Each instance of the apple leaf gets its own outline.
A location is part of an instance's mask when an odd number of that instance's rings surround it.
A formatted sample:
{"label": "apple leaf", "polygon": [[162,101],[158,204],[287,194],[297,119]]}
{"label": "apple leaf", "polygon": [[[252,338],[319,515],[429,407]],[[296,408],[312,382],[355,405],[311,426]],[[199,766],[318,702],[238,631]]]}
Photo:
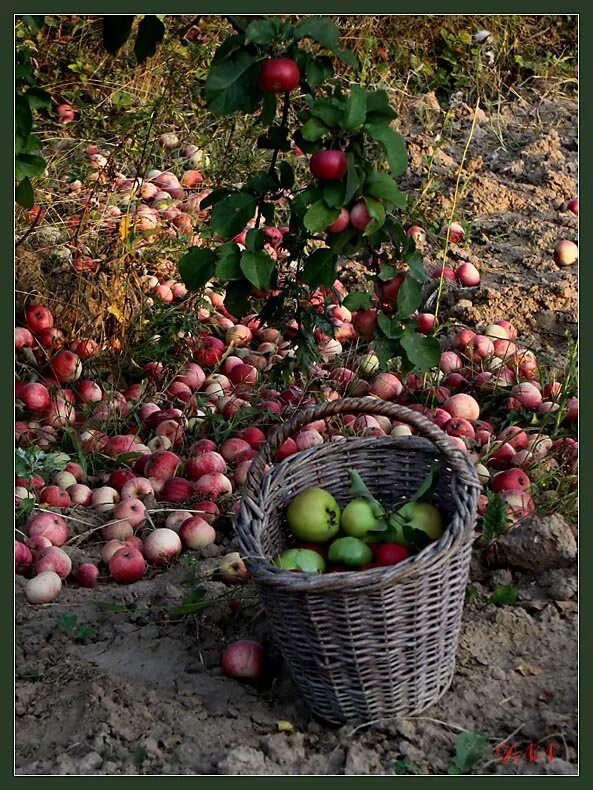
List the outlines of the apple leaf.
{"label": "apple leaf", "polygon": [[340,208],[344,206],[345,202],[345,185],[341,182],[329,184],[323,188],[323,197],[326,204],[332,208]]}
{"label": "apple leaf", "polygon": [[46,161],[40,156],[22,153],[15,156],[15,179],[19,182],[26,178],[33,178],[42,174],[46,167]]}
{"label": "apple leaf", "polygon": [[239,110],[245,113],[252,113],[256,108],[262,96],[257,80],[258,73],[260,66],[254,55],[244,50],[238,50],[219,62],[213,62],[204,87],[204,94],[209,110],[217,115],[225,116],[230,115]]}
{"label": "apple leaf", "polygon": [[385,221],[385,208],[379,200],[368,196],[364,198],[368,212],[372,218],[362,235],[366,237],[373,234],[383,226]]}
{"label": "apple leaf", "polygon": [[398,292],[397,299],[397,315],[401,318],[407,318],[413,314],[418,308],[422,301],[422,284],[415,279],[414,277],[407,275],[404,280]]}
{"label": "apple leaf", "polygon": [[339,47],[340,33],[336,24],[328,16],[319,16],[315,17],[307,17],[300,22],[295,28],[294,33],[297,40],[307,37],[312,39],[330,51],[336,51]]}
{"label": "apple leaf", "polygon": [[353,469],[348,469],[351,481],[351,493],[354,498],[361,498],[365,499],[369,502],[372,511],[375,518],[383,518],[386,516],[386,512],[383,506],[372,495],[366,486],[359,473]]}
{"label": "apple leaf", "polygon": [[348,152],[347,156],[348,170],[347,168],[346,186],[344,199],[344,203],[348,204],[360,187],[362,183],[362,179],[356,166],[354,155]]}
{"label": "apple leaf", "polygon": [[263,250],[265,242],[265,234],[263,228],[252,228],[247,232],[245,245],[247,252],[255,252]]}
{"label": "apple leaf", "polygon": [[419,552],[432,542],[431,538],[422,530],[412,527],[409,523],[404,523],[403,528],[403,535],[407,543],[414,551]]}
{"label": "apple leaf", "polygon": [[370,308],[372,303],[372,297],[369,292],[355,291],[348,294],[345,298],[342,303],[348,310],[353,311]]}
{"label": "apple leaf", "polygon": [[267,289],[270,287],[272,274],[274,270],[274,262],[264,250],[253,252],[244,252],[241,258],[241,269],[246,278],[258,289]]}
{"label": "apple leaf", "polygon": [[393,129],[387,125],[367,122],[364,126],[364,130],[377,142],[381,145],[385,152],[391,169],[392,174],[396,177],[404,173],[408,164],[408,159],[405,141],[402,136]]}
{"label": "apple leaf", "polygon": [[274,18],[267,18],[252,21],[245,30],[245,43],[266,44],[270,43],[279,33],[280,29],[280,22]]}
{"label": "apple leaf", "polygon": [[484,734],[465,731],[461,733],[457,736],[455,747],[455,756],[452,764],[448,769],[447,773],[450,775],[467,775],[471,774],[476,764],[483,759],[489,750],[490,746],[489,740]]}
{"label": "apple leaf", "polygon": [[17,204],[26,209],[32,208],[34,204],[34,193],[29,178],[24,178],[17,186],[15,190],[15,200]]}
{"label": "apple leaf", "polygon": [[341,127],[346,130],[351,131],[361,127],[364,123],[366,118],[367,100],[367,91],[354,84],[347,102],[341,122]]}
{"label": "apple leaf", "polygon": [[400,341],[409,362],[415,369],[421,372],[434,368],[438,365],[441,351],[439,342],[436,338],[422,335],[411,329],[407,329],[403,334]]}
{"label": "apple leaf", "polygon": [[182,280],[189,290],[197,290],[204,286],[214,274],[216,261],[216,254],[211,250],[204,248],[192,247],[180,259],[178,265],[178,269]]}
{"label": "apple leaf", "polygon": [[302,127],[300,131],[303,138],[310,142],[316,142],[326,135],[329,131],[328,127],[319,119],[311,117]]}
{"label": "apple leaf", "polygon": [[322,285],[330,287],[336,279],[336,271],[337,255],[327,248],[323,248],[315,251],[307,258],[301,277],[302,281],[309,285],[312,288],[316,288]]}
{"label": "apple leaf", "polygon": [[[365,194],[388,202],[400,208],[405,208],[406,204],[406,200],[404,195],[400,193],[393,178],[386,174],[378,171],[372,171],[367,177],[364,187]],[[403,197],[403,205],[398,205],[398,201],[400,204]]]}
{"label": "apple leaf", "polygon": [[315,203],[309,208],[304,217],[303,222],[306,229],[313,233],[323,231],[338,218],[340,212],[338,209],[328,207],[322,199]]}
{"label": "apple leaf", "polygon": [[378,358],[381,366],[385,368],[392,359],[401,355],[401,348],[397,339],[388,338],[382,335],[377,335],[374,339],[374,352]]}
{"label": "apple leaf", "polygon": [[257,199],[253,196],[244,192],[237,192],[228,196],[217,202],[213,209],[211,219],[211,227],[215,232],[220,234],[223,238],[227,238],[235,236],[242,231],[255,214]]}
{"label": "apple leaf", "polygon": [[378,315],[378,325],[386,337],[393,340],[399,339],[403,333],[404,330],[400,322],[395,319],[391,319],[381,311]]}
{"label": "apple leaf", "polygon": [[438,464],[433,464],[422,484],[410,499],[409,501],[426,502],[430,501],[438,483],[440,471]]}
{"label": "apple leaf", "polygon": [[226,282],[232,280],[242,279],[243,275],[240,265],[241,254],[241,250],[236,243],[230,242],[220,246],[217,251],[217,261],[215,271],[216,277]]}
{"label": "apple leaf", "polygon": [[232,315],[240,318],[248,314],[253,309],[248,297],[250,285],[243,276],[241,279],[232,281],[226,286],[225,305]]}
{"label": "apple leaf", "polygon": [[414,251],[409,253],[404,257],[404,261],[409,265],[409,272],[412,277],[419,282],[422,283],[427,281],[428,277],[424,269],[423,259],[419,252]]}
{"label": "apple leaf", "polygon": [[374,124],[388,124],[394,119],[398,116],[391,106],[389,102],[388,94],[383,90],[377,90],[375,91],[367,91],[367,111],[366,122]]}

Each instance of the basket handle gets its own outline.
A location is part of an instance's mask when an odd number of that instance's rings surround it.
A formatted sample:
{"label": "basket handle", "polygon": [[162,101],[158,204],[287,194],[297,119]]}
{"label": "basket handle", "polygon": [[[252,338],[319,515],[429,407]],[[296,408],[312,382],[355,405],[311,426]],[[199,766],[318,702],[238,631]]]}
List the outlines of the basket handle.
{"label": "basket handle", "polygon": [[457,475],[461,482],[479,488],[477,476],[473,476],[468,465],[467,454],[460,450],[444,431],[422,415],[402,405],[368,397],[366,398],[344,398],[309,407],[298,412],[274,431],[260,450],[249,469],[244,489],[252,490],[263,477],[266,465],[270,464],[276,452],[286,439],[306,425],[317,420],[347,413],[360,413],[375,414],[404,422],[417,429],[418,433],[431,441],[441,452]]}

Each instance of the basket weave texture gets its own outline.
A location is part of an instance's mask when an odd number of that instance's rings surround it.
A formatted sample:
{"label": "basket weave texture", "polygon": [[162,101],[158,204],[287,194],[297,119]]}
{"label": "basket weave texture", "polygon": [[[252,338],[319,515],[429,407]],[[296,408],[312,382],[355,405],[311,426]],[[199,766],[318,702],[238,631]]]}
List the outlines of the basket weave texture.
{"label": "basket weave texture", "polygon": [[[268,440],[250,468],[235,524],[241,547],[265,608],[275,641],[303,698],[316,716],[330,723],[417,714],[436,701],[452,682],[480,487],[474,464],[440,429],[422,415],[399,405],[370,398],[347,398],[304,409],[280,427]],[[416,555],[395,566],[331,574],[290,573],[272,564],[272,560],[296,542],[286,525],[285,510],[294,495],[314,485],[330,490],[342,507],[351,499],[349,468],[357,469],[372,494],[390,507],[407,500],[418,488],[436,460],[440,468],[439,482],[432,500],[442,513],[446,526],[443,536]],[[296,454],[270,468],[276,452],[285,439],[310,422],[338,415],[358,413],[383,415],[416,427],[419,436],[357,438],[324,444]]]}

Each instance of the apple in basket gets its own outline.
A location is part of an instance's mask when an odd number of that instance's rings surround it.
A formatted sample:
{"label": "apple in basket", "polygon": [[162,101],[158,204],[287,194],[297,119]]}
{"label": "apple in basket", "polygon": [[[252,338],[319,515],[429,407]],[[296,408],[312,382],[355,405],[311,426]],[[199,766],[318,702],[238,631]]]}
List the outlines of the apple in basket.
{"label": "apple in basket", "polygon": [[414,542],[414,532],[410,532],[409,528],[424,533],[427,539],[425,543],[437,540],[443,535],[443,520],[439,511],[434,505],[423,502],[410,501],[397,511],[398,522],[395,526],[396,534],[395,542],[404,546],[411,546]]}
{"label": "apple in basket", "polygon": [[285,551],[281,554],[277,561],[278,565],[285,570],[306,572],[311,573],[324,573],[326,564],[322,556],[315,550],[300,548],[293,548]]}
{"label": "apple in basket", "polygon": [[319,487],[311,487],[303,491],[293,498],[288,507],[286,515],[289,529],[297,539],[317,543],[322,543],[334,537],[339,532],[341,509],[331,493]]}

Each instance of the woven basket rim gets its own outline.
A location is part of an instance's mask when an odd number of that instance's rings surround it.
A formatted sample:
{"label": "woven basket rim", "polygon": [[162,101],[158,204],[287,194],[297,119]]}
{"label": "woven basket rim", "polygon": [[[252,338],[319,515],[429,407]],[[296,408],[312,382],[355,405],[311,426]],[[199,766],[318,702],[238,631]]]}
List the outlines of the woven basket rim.
{"label": "woven basket rim", "polygon": [[[235,532],[239,537],[244,558],[256,582],[297,591],[316,592],[339,592],[345,590],[377,588],[409,580],[422,572],[435,569],[460,550],[473,539],[474,519],[464,520],[454,534],[449,526],[438,541],[431,542],[421,551],[396,565],[367,569],[362,574],[360,570],[345,571],[333,574],[295,573],[275,566],[264,554],[252,554],[245,544],[241,529],[236,529],[239,522],[244,524],[254,521],[247,513],[245,497],[241,497],[239,510],[234,519]],[[345,441],[363,447],[389,442],[394,445],[425,447],[440,456],[442,465],[447,464],[447,458],[428,438],[413,436],[397,437],[386,436],[382,437],[345,437],[335,444],[340,447]],[[326,452],[328,445],[321,445],[291,455],[264,473],[258,493],[257,505],[262,502],[268,491],[268,484],[273,484],[291,464],[308,456],[313,457],[321,451]],[[452,469],[452,486],[459,486],[461,492],[467,496],[470,508],[473,512],[481,488],[475,467],[467,454],[463,454],[468,478],[475,481],[473,485],[459,479],[457,474]],[[460,517],[458,513],[452,516],[451,521]],[[261,548],[259,536],[257,542]]]}

